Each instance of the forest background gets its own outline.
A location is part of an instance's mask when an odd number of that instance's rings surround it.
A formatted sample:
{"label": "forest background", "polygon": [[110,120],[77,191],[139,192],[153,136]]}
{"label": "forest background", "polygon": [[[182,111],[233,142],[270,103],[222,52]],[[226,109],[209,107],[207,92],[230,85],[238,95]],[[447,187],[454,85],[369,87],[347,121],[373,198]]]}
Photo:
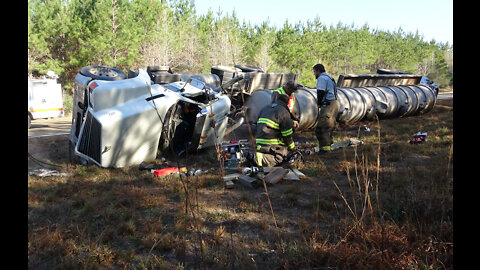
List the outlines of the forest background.
{"label": "forest background", "polygon": [[85,65],[105,65],[126,71],[130,69],[136,71],[149,65],[169,65],[174,73],[209,74],[212,66],[221,65],[230,66],[241,64],[258,66],[267,72],[300,72],[299,82],[310,87],[316,85],[312,70],[314,64],[321,63],[334,78],[343,73],[376,73],[377,68],[396,69],[428,76],[443,88],[451,88],[453,84],[453,44],[424,40],[419,33],[404,32],[401,28],[395,31],[372,29],[366,24],[362,26],[348,25],[339,22],[335,25],[324,25],[319,17],[293,24],[286,19],[282,28],[272,27],[267,20],[259,25],[240,22],[235,12],[223,14],[221,10],[197,16],[194,1],[183,0],[28,0],[28,75],[41,76],[51,69],[59,75],[59,80],[67,94],[73,93],[74,75]]}

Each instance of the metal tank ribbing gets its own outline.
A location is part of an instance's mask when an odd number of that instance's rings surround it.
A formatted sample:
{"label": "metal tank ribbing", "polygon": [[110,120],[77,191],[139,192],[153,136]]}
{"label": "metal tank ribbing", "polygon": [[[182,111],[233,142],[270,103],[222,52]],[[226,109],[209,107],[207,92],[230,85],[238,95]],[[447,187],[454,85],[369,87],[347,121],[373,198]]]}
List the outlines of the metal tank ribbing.
{"label": "metal tank ribbing", "polygon": [[[436,95],[433,89],[427,86],[419,84],[415,85],[375,86],[341,87],[337,87],[337,94],[340,105],[340,109],[337,118],[338,123],[352,124],[364,120],[373,120],[376,114],[380,119],[404,117],[427,113],[432,110],[436,102]],[[294,111],[295,116],[299,121],[298,131],[314,128],[316,126],[319,113],[321,109],[317,107],[317,98],[316,89],[302,88],[295,92],[296,100]],[[246,102],[248,121],[255,124],[261,109],[270,104],[272,92],[272,90],[262,89],[253,92]]]}

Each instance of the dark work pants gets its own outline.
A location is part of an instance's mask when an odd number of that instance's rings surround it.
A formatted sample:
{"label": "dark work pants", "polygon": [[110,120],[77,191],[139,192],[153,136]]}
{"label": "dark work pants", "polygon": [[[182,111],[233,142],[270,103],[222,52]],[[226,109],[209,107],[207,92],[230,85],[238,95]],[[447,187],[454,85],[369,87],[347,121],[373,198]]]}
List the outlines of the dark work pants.
{"label": "dark work pants", "polygon": [[259,161],[259,155],[257,154],[256,159],[257,166],[269,167],[273,167],[283,162],[286,157],[288,154],[288,149],[286,146],[278,145],[261,145],[261,149],[256,151],[258,152],[256,153],[261,153],[261,157],[262,159],[260,164]]}
{"label": "dark work pants", "polygon": [[319,147],[326,146],[330,146],[333,142],[333,133],[335,126],[336,122],[336,118],[340,107],[338,100],[333,100],[328,102],[329,104],[325,106],[325,105],[320,108],[320,114],[319,112],[318,122],[315,131],[316,136],[319,142]]}

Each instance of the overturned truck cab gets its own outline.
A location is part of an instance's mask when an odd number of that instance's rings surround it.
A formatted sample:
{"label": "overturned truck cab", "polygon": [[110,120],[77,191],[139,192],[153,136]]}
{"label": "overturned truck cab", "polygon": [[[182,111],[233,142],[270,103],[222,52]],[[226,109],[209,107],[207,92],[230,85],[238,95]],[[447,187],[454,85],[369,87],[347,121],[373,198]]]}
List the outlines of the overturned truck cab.
{"label": "overturned truck cab", "polygon": [[75,154],[83,161],[90,162],[102,167],[123,167],[137,165],[144,161],[150,161],[157,158],[157,153],[178,155],[179,156],[188,151],[197,150],[211,146],[222,140],[227,126],[230,100],[223,92],[221,87],[217,87],[186,75],[183,80],[166,84],[153,83],[151,76],[141,68],[136,76],[128,79],[123,72],[112,68],[97,66],[88,66],[76,75],[74,91],[74,107],[72,115],[72,125],[69,140]]}

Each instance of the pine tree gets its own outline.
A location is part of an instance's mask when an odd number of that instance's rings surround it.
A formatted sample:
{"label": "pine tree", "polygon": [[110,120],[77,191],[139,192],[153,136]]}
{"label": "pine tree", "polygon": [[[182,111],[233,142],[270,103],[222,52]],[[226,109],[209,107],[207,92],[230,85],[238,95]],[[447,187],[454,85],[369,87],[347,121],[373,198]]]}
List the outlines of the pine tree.
{"label": "pine tree", "polygon": [[45,1],[31,0],[28,4],[28,69],[30,73],[37,72],[44,75],[49,69],[59,74],[64,71],[64,64],[67,59],[67,48],[68,44],[67,35],[71,22],[71,9],[67,1],[57,0],[49,0]]}
{"label": "pine tree", "polygon": [[151,65],[170,65],[176,72],[209,73],[211,66],[243,64],[258,66],[269,72],[300,72],[299,82],[313,86],[315,81],[312,70],[313,64],[322,63],[333,77],[343,73],[360,73],[375,72],[379,68],[404,70],[429,76],[440,85],[452,84],[453,73],[453,45],[438,43],[434,40],[426,41],[417,33],[407,33],[400,28],[395,31],[372,29],[366,24],[358,28],[354,24],[348,25],[339,22],[328,27],[322,23],[319,17],[292,25],[286,20],[281,28],[272,27],[267,20],[259,25],[240,23],[235,12],[225,15],[221,9],[197,17],[194,2],[189,0],[28,0],[28,38],[27,55],[29,73],[44,74],[50,69],[60,75],[60,83],[72,87],[75,74],[85,65],[103,65],[135,70]]}

